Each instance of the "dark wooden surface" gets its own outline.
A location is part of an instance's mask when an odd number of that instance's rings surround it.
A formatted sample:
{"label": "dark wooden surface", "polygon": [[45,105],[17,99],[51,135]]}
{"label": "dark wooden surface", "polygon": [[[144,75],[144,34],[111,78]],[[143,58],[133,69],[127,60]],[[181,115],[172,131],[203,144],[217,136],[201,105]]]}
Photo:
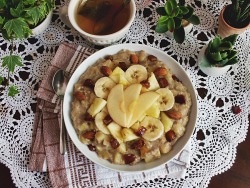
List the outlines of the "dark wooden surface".
{"label": "dark wooden surface", "polygon": [[[236,160],[232,167],[230,169],[223,173],[212,178],[212,179],[209,184],[208,188],[250,188],[250,131],[248,131],[246,140],[238,145],[237,150]],[[16,187],[12,181],[9,169],[4,165],[0,163],[0,188],[14,188]],[[248,118],[250,122],[250,114]]]}

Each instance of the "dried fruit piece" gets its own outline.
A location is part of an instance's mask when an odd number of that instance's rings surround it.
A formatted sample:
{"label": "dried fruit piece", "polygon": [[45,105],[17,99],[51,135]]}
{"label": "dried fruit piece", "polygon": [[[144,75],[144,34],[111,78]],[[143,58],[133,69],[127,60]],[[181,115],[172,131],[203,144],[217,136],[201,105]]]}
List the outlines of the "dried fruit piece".
{"label": "dried fruit piece", "polygon": [[106,126],[107,125],[113,121],[110,115],[108,113],[108,116],[107,114],[103,120],[103,122]]}
{"label": "dried fruit piece", "polygon": [[106,60],[111,60],[112,61],[113,60],[113,56],[112,55],[108,55],[103,58]]}
{"label": "dried fruit piece", "polygon": [[94,121],[94,119],[87,111],[84,118],[85,121]]}
{"label": "dried fruit piece", "polygon": [[138,136],[141,136],[145,133],[147,129],[143,126],[141,126],[136,132],[137,137]]}
{"label": "dried fruit piece", "polygon": [[88,147],[90,151],[96,151],[96,147],[94,145],[90,144],[89,143]]}
{"label": "dried fruit piece", "polygon": [[125,154],[124,153],[123,158],[125,162],[125,164],[129,164],[135,161],[136,156],[133,154]]}
{"label": "dried fruit piece", "polygon": [[118,65],[123,71],[126,71],[127,70],[127,66],[125,62],[119,62]]}
{"label": "dried fruit piece", "polygon": [[131,54],[130,56],[130,60],[132,64],[138,64],[139,60],[137,55],[135,54]]}
{"label": "dried fruit piece", "polygon": [[232,106],[232,111],[234,114],[238,114],[242,111],[240,107],[238,106]]}
{"label": "dried fruit piece", "polygon": [[111,68],[110,68],[107,66],[103,66],[101,67],[101,71],[105,76],[109,76],[112,72]]}
{"label": "dried fruit piece", "polygon": [[168,86],[169,84],[166,78],[162,77],[163,78],[159,78],[158,81],[159,84],[161,88],[164,88]]}
{"label": "dried fruit piece", "polygon": [[141,157],[144,158],[145,156],[149,151],[149,150],[146,146],[145,144],[140,150]]}
{"label": "dried fruit piece", "polygon": [[112,137],[110,140],[110,144],[113,149],[114,149],[118,148],[120,144],[117,140],[118,139],[116,139]]}
{"label": "dried fruit piece", "polygon": [[145,144],[144,140],[142,139],[138,139],[140,140],[137,140],[131,144],[131,149],[139,149],[140,150]]}
{"label": "dried fruit piece", "polygon": [[157,77],[164,76],[168,73],[166,72],[168,72],[166,68],[162,67],[159,67],[154,70],[154,73]]}
{"label": "dried fruit piece", "polygon": [[148,58],[148,60],[153,61],[157,61],[158,60],[157,57],[156,57],[153,55],[149,55]]}
{"label": "dried fruit piece", "polygon": [[83,136],[83,137],[92,141],[93,140],[94,140],[96,132],[95,130],[89,130],[91,131],[87,131],[81,135]]}
{"label": "dried fruit piece", "polygon": [[172,75],[172,79],[178,82],[181,82],[178,77],[175,76],[177,75]]}
{"label": "dried fruit piece", "polygon": [[150,86],[150,82],[148,80],[144,80],[139,83],[144,87],[148,89]]}
{"label": "dried fruit piece", "polygon": [[74,93],[74,97],[78,100],[85,100],[86,98],[85,94],[82,92],[78,91]]}
{"label": "dried fruit piece", "polygon": [[176,120],[178,120],[182,118],[182,114],[179,112],[171,110],[167,111],[165,111],[165,114],[170,118]]}
{"label": "dried fruit piece", "polygon": [[183,95],[176,95],[175,98],[175,102],[181,104],[185,104],[186,103],[185,96]]}
{"label": "dried fruit piece", "polygon": [[176,137],[176,135],[174,131],[172,130],[168,130],[170,131],[166,132],[165,136],[167,141],[169,142],[173,141]]}
{"label": "dried fruit piece", "polygon": [[90,79],[86,79],[83,84],[83,85],[92,89],[94,88],[94,81]]}

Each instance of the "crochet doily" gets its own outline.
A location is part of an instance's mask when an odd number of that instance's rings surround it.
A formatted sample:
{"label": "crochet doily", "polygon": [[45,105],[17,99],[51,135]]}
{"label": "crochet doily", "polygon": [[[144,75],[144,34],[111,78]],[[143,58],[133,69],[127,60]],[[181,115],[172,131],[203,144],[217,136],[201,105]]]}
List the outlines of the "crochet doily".
{"label": "crochet doily", "polygon": [[[197,62],[198,53],[205,44],[215,36],[218,26],[218,19],[219,13],[223,6],[228,2],[216,0],[190,1],[186,2],[195,8],[195,14],[199,16],[201,21],[200,25],[194,26],[183,44],[179,44],[164,34],[159,34],[154,31],[159,15],[155,12],[156,7],[163,6],[165,1],[161,0],[149,1],[151,0],[135,0],[137,8],[136,17],[129,31],[118,43],[136,43],[148,45],[162,50],[177,60],[188,73],[197,91],[198,107],[198,119],[194,133],[191,140],[192,148],[191,164],[187,171],[185,178],[181,179],[160,178],[145,182],[136,184],[137,187],[206,187],[212,177],[229,169],[232,165],[235,159],[237,145],[245,139],[249,123],[247,118],[250,111],[250,29],[240,35],[237,40],[236,48],[238,51],[238,57],[239,63],[233,66],[225,75],[218,77],[212,77],[204,75],[199,68]],[[47,173],[32,172],[27,169],[36,101],[36,94],[39,83],[42,79],[60,43],[64,41],[91,47],[100,48],[84,40],[75,30],[68,27],[62,22],[59,16],[59,8],[69,3],[69,0],[56,1],[57,7],[54,11],[52,22],[47,30],[39,36],[20,41],[15,41],[16,49],[13,54],[21,54],[22,59],[24,66],[16,68],[14,74],[11,74],[11,79],[20,90],[19,94],[13,98],[8,96],[6,91],[0,94],[0,162],[3,163],[10,169],[13,181],[19,187],[51,187]],[[0,53],[1,57],[10,53],[10,43],[0,36],[1,49]],[[240,114],[235,114],[231,111],[232,106],[239,106],[242,110]],[[7,74],[6,70],[0,67],[0,72],[6,76]],[[136,185],[130,185],[126,187],[133,187]]]}

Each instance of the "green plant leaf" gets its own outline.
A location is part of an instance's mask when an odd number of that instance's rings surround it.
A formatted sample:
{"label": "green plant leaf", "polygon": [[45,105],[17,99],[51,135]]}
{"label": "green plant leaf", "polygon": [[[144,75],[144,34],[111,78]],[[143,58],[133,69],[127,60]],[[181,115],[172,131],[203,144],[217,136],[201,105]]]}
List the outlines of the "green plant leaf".
{"label": "green plant leaf", "polygon": [[8,96],[14,97],[15,95],[19,93],[18,88],[15,86],[13,85],[9,87]]}
{"label": "green plant leaf", "polygon": [[219,51],[223,51],[232,49],[232,43],[228,41],[223,41],[223,39],[217,50]]}
{"label": "green plant leaf", "polygon": [[173,9],[172,5],[170,1],[168,1],[166,2],[164,7],[166,12],[168,16],[171,16],[172,14]]}
{"label": "green plant leaf", "polygon": [[2,65],[3,67],[7,67],[8,68],[10,72],[14,72],[15,67],[18,66],[23,66],[23,64],[21,62],[21,57],[16,55],[9,55],[11,56],[6,56],[2,58],[3,60]]}
{"label": "green plant leaf", "polygon": [[213,53],[217,52],[217,50],[219,46],[221,43],[221,37],[220,36],[216,36],[213,40],[210,41],[211,44],[210,51],[208,52]]}
{"label": "green plant leaf", "polygon": [[230,60],[234,58],[236,58],[237,54],[237,51],[235,50],[231,50],[228,54],[228,59]]}
{"label": "green plant leaf", "polygon": [[5,9],[7,6],[6,0],[0,0],[0,7],[1,9]]}
{"label": "green plant leaf", "polygon": [[174,38],[177,43],[183,43],[183,42],[185,38],[185,32],[183,27],[181,27],[175,30],[174,31]]}
{"label": "green plant leaf", "polygon": [[162,23],[160,24],[166,23],[167,25],[167,21],[169,17],[167,16],[162,16],[158,19],[158,23]]}
{"label": "green plant leaf", "polygon": [[23,3],[26,5],[34,5],[37,0],[25,0]]}
{"label": "green plant leaf", "polygon": [[167,14],[164,7],[158,7],[156,10],[156,11],[159,15],[163,16],[167,15]]}
{"label": "green plant leaf", "polygon": [[178,5],[176,1],[177,0],[168,0],[172,5],[173,8],[176,8]]}
{"label": "green plant leaf", "polygon": [[5,17],[4,19],[1,15],[0,18],[0,29],[3,24],[5,20]]}
{"label": "green plant leaf", "polygon": [[39,21],[43,18],[43,14],[42,16],[40,7],[33,7],[31,8],[27,10],[26,9],[26,13],[28,16],[29,17],[33,20],[33,24],[31,25],[37,25]]}
{"label": "green plant leaf", "polygon": [[185,7],[188,9],[188,13],[187,13],[183,15],[183,19],[187,19],[186,20],[192,16],[194,11],[195,10],[191,7],[189,6]]}
{"label": "green plant leaf", "polygon": [[177,29],[181,27],[182,26],[181,22],[182,24],[182,20],[179,18],[175,17],[174,19],[175,25],[176,30]]}
{"label": "green plant leaf", "polygon": [[211,53],[209,54],[209,58],[210,58],[214,61],[218,62],[223,60],[221,56],[220,52],[214,52],[216,53]]}
{"label": "green plant leaf", "polygon": [[189,9],[184,6],[181,6],[179,7],[183,14],[187,14],[189,11]]}
{"label": "green plant leaf", "polygon": [[221,52],[220,54],[222,59],[223,59],[227,58],[228,54],[227,52]]}
{"label": "green plant leaf", "polygon": [[16,8],[10,8],[10,12],[12,16],[18,18],[18,17],[22,17],[24,13],[24,6],[22,2],[24,1],[20,1],[20,2]]}
{"label": "green plant leaf", "polygon": [[31,30],[28,25],[23,18],[15,18],[10,20],[5,23],[3,28],[5,29],[9,38],[17,38],[22,39],[27,37],[31,34]]}
{"label": "green plant leaf", "polygon": [[175,7],[177,8],[174,8],[172,12],[172,16],[170,17],[174,17],[173,18],[177,16],[181,10],[180,11],[179,7]]}
{"label": "green plant leaf", "polygon": [[158,23],[156,26],[155,31],[158,33],[164,33],[168,31],[168,29],[167,24],[162,24]]}
{"label": "green plant leaf", "polygon": [[234,44],[237,39],[238,35],[236,34],[232,34],[234,35],[231,35],[227,37],[226,36],[223,40],[222,38],[222,42],[226,42],[227,41],[231,42],[232,45],[234,45]]}
{"label": "green plant leaf", "polygon": [[194,15],[193,15],[186,20],[193,24],[196,25],[200,24],[200,20],[198,16]]}
{"label": "green plant leaf", "polygon": [[227,64],[228,65],[232,65],[238,63],[238,61],[236,57],[231,59],[230,59]]}
{"label": "green plant leaf", "polygon": [[169,18],[167,23],[168,29],[171,33],[172,32],[175,30],[175,23],[173,18]]}
{"label": "green plant leaf", "polygon": [[4,77],[0,76],[0,85],[3,83],[4,79]]}
{"label": "green plant leaf", "polygon": [[218,61],[216,65],[220,67],[222,67],[226,65],[227,65],[228,61],[229,62],[228,58],[227,58],[223,60],[219,62]]}

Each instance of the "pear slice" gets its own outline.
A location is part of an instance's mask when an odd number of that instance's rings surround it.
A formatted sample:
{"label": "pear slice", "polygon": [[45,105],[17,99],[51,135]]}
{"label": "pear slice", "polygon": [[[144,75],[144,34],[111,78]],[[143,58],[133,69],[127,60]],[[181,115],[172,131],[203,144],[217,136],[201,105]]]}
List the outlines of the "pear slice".
{"label": "pear slice", "polygon": [[109,114],[114,121],[121,126],[125,127],[126,125],[126,113],[124,99],[124,95],[123,86],[122,84],[118,84],[112,88],[108,96],[107,103],[107,107]]}
{"label": "pear slice", "polygon": [[157,93],[153,91],[148,91],[150,92],[146,92],[140,95],[137,101],[134,112],[132,116],[132,118],[130,122],[130,126],[134,124],[146,111],[147,109],[159,99],[160,95]]}
{"label": "pear slice", "polygon": [[124,94],[125,107],[126,115],[126,127],[129,127],[131,119],[135,109],[136,103],[139,97],[141,91],[142,85],[140,84],[132,84],[125,89]]}
{"label": "pear slice", "polygon": [[107,127],[109,130],[112,136],[116,139],[117,139],[118,142],[121,143],[123,142],[123,138],[121,133],[122,127],[116,123],[115,122],[111,122]]}
{"label": "pear slice", "polygon": [[105,106],[107,102],[107,101],[101,98],[95,98],[88,110],[87,112],[93,117],[102,110]]}

